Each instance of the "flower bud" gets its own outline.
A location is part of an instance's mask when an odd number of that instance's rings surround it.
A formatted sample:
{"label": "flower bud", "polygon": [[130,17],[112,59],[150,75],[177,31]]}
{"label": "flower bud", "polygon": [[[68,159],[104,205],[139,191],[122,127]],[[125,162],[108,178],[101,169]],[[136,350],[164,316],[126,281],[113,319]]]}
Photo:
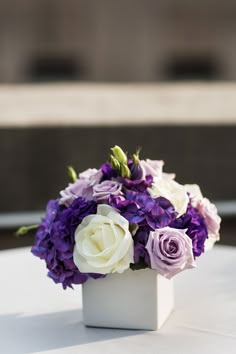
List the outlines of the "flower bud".
{"label": "flower bud", "polygon": [[113,166],[113,169],[119,173],[120,169],[120,164],[118,160],[112,155],[110,157],[112,168]]}
{"label": "flower bud", "polygon": [[116,145],[112,148],[111,149],[113,156],[122,164],[128,165],[127,164],[127,156],[124,152],[120,147]]}
{"label": "flower bud", "polygon": [[139,164],[139,156],[137,154],[133,154],[133,155],[132,159],[134,164],[137,165]]}
{"label": "flower bud", "polygon": [[129,178],[131,177],[131,173],[128,166],[124,164],[121,164],[120,167],[121,176],[125,178]]}
{"label": "flower bud", "polygon": [[74,182],[77,180],[77,175],[73,167],[72,166],[68,166],[68,173],[69,177],[73,183]]}
{"label": "flower bud", "polygon": [[142,178],[143,178],[143,170],[140,164],[141,163],[133,163],[130,167],[131,175],[131,179],[134,180],[138,180]]}

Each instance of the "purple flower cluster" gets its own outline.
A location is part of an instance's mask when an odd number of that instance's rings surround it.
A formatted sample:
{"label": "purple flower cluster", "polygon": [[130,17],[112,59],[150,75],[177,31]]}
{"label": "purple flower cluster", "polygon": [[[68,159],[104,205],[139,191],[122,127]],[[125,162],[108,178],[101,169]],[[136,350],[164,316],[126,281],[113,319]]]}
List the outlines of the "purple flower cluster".
{"label": "purple flower cluster", "polygon": [[157,198],[153,198],[146,193],[139,193],[131,191],[126,191],[125,198],[114,195],[110,197],[110,205],[119,210],[121,215],[127,219],[131,224],[137,224],[140,226],[148,226],[150,230],[163,227],[169,225],[176,217],[176,213],[173,207],[170,202],[166,199],[162,197]]}
{"label": "purple flower cluster", "polygon": [[93,201],[85,201],[83,198],[79,197],[67,208],[60,206],[58,200],[50,200],[48,203],[45,217],[39,226],[35,238],[35,243],[32,249],[32,253],[41,259],[45,260],[48,270],[48,276],[53,279],[55,283],[62,283],[63,288],[72,287],[72,284],[83,284],[89,277],[96,278],[102,275],[97,274],[91,274],[81,273],[75,265],[73,260],[74,238],[74,233],[75,229],[87,215],[96,213],[96,203]]}
{"label": "purple flower cluster", "polygon": [[155,198],[150,197],[147,193],[139,193],[130,190],[126,192],[125,197],[113,196],[110,197],[110,205],[119,211],[122,216],[128,220],[130,224],[138,225],[139,227],[134,237],[134,265],[132,265],[132,269],[138,269],[150,267],[150,263],[149,256],[146,249],[145,249],[150,231],[167,226],[176,219],[176,213],[173,207],[169,201],[163,197]]}
{"label": "purple flower cluster", "polygon": [[191,205],[191,203],[189,203],[186,213],[182,216],[175,220],[174,221],[171,225],[171,227],[179,229],[187,229],[186,234],[191,238],[192,242],[192,246],[194,257],[197,257],[201,255],[204,251],[204,244],[206,240],[208,237],[208,232],[204,219],[198,210]]}
{"label": "purple flower cluster", "polygon": [[[207,238],[211,238],[212,245],[219,236],[220,219],[214,206],[207,199],[202,197],[199,188],[194,185],[181,186],[174,180],[175,175],[162,172],[164,161],[143,160],[139,161],[137,152],[130,160],[119,147],[115,146],[112,150],[111,163],[104,163],[99,170],[89,169],[78,175],[74,172],[73,182],[64,190],[60,192],[60,199],[48,201],[46,215],[38,227],[32,252],[36,256],[45,261],[48,271],[48,276],[53,279],[55,283],[61,283],[64,288],[70,287],[74,284],[82,284],[90,278],[97,278],[104,277],[107,273],[106,268],[113,272],[115,268],[107,267],[109,260],[105,259],[106,267],[102,267],[101,259],[110,252],[111,247],[110,242],[104,242],[104,236],[110,237],[111,233],[119,232],[119,239],[124,231],[129,253],[124,255],[127,265],[132,269],[152,268],[157,269],[159,273],[169,278],[183,270],[195,267],[195,258],[200,256],[204,252]],[[102,247],[108,247],[109,244],[109,252],[103,252]],[[102,225],[97,226],[94,217]],[[89,231],[82,231],[84,227],[89,227]],[[119,249],[117,257],[124,252]],[[101,223],[110,217],[109,222]],[[78,269],[83,269],[89,273],[82,272]],[[98,229],[97,235],[93,234]],[[193,191],[197,191],[196,197]],[[113,226],[109,228],[111,221]],[[113,235],[112,240],[117,237]]]}

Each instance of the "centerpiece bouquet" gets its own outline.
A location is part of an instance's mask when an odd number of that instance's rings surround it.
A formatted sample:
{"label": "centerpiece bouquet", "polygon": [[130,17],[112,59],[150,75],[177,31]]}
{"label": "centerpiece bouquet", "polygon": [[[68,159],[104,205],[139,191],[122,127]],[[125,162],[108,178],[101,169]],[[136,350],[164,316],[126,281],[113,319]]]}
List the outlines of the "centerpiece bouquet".
{"label": "centerpiece bouquet", "polygon": [[71,183],[61,192],[57,199],[48,201],[45,217],[37,227],[32,253],[46,262],[49,277],[56,283],[61,283],[64,289],[96,279],[96,283],[102,281],[112,273],[122,273],[130,269],[138,273],[144,269],[149,268],[164,277],[170,279],[178,273],[184,270],[196,267],[196,260],[205,251],[211,248],[219,238],[220,218],[217,213],[216,207],[206,198],[202,194],[198,185],[181,185],[175,179],[175,175],[163,172],[163,161],[147,159],[143,160],[139,158],[139,151],[129,157],[120,147],[116,146],[111,149],[109,160],[98,169],[89,169],[77,175],[73,168],[69,168]]}

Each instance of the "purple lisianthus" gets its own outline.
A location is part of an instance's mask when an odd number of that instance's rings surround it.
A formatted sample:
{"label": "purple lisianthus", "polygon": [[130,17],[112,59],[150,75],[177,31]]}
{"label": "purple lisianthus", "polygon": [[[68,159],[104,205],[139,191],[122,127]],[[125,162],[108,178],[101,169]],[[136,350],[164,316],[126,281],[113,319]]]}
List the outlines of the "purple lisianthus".
{"label": "purple lisianthus", "polygon": [[92,169],[90,168],[79,174],[79,178],[81,179],[88,180],[90,186],[93,186],[100,182],[102,177],[102,170],[100,169],[98,170],[94,168]]}
{"label": "purple lisianthus", "polygon": [[67,207],[71,205],[76,198],[81,197],[85,198],[87,200],[92,200],[93,198],[93,188],[96,184],[100,183],[102,176],[102,172],[101,170],[93,169],[89,169],[79,174],[79,178],[73,183],[70,183],[66,189],[61,191],[60,193],[61,197],[60,200],[60,204],[67,206]]}
{"label": "purple lisianthus", "polygon": [[122,183],[124,187],[134,192],[138,192],[143,193],[147,191],[147,188],[151,187],[153,181],[153,177],[150,175],[149,175],[144,178],[146,179],[139,179],[133,180],[128,178],[118,177],[118,181]]}
{"label": "purple lisianthus", "polygon": [[131,173],[131,180],[143,180],[145,176],[144,177],[144,172],[139,161],[135,163],[131,160],[128,165]]}
{"label": "purple lisianthus", "polygon": [[61,196],[60,200],[60,204],[68,207],[72,204],[74,200],[80,196],[81,197],[86,197],[87,200],[92,200],[92,189],[87,180],[85,179],[77,179],[74,183],[70,183],[66,189],[60,192],[60,196]]}
{"label": "purple lisianthus", "polygon": [[192,244],[190,239],[184,230],[167,227],[165,228],[156,230],[150,233],[146,248],[149,254],[151,263],[151,268],[158,270],[159,273],[167,278],[171,278],[178,273],[186,269],[192,268],[196,266],[194,260],[192,250]]}
{"label": "purple lisianthus", "polygon": [[97,204],[93,201],[87,201],[79,196],[68,208],[66,208],[60,205],[58,200],[52,200],[48,203],[45,217],[40,224],[35,237],[35,242],[32,248],[32,253],[41,259],[45,260],[48,270],[48,276],[53,279],[55,283],[62,283],[64,289],[67,287],[72,287],[72,284],[81,284],[91,277],[96,278],[102,276],[99,274],[88,274],[80,272],[74,263],[73,258],[73,253],[75,241],[74,238],[74,232],[76,228],[87,215],[96,213]]}
{"label": "purple lisianthus", "polygon": [[111,179],[115,177],[117,177],[117,173],[113,168],[110,163],[105,163],[101,165],[101,170],[103,174],[103,178],[104,180]]}
{"label": "purple lisianthus", "polygon": [[162,197],[157,198],[153,198],[146,194],[139,193],[127,191],[125,197],[115,196],[111,196],[109,199],[109,204],[115,208],[120,211],[121,215],[127,219],[131,224],[137,224],[140,226],[148,226],[151,230],[155,230],[157,228],[168,226],[176,217],[176,213],[171,203],[166,199]]}
{"label": "purple lisianthus", "polygon": [[197,257],[201,255],[204,251],[204,244],[208,236],[208,231],[203,217],[198,210],[191,205],[191,203],[189,203],[185,214],[175,220],[170,226],[174,228],[181,229],[187,229],[186,234],[191,238],[194,257]]}
{"label": "purple lisianthus", "polygon": [[100,203],[107,203],[108,200],[111,195],[119,195],[121,194],[122,184],[116,181],[108,180],[106,180],[98,184],[93,187],[93,196],[96,201]]}

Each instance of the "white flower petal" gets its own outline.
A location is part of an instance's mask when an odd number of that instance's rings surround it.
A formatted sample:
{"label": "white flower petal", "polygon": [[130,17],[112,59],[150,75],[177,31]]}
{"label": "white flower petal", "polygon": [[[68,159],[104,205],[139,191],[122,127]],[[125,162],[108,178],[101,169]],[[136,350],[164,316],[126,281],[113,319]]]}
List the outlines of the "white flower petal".
{"label": "white flower petal", "polygon": [[133,241],[131,233],[129,231],[129,222],[111,207],[107,205],[99,205],[97,209],[97,214],[85,217],[81,224],[76,228],[75,235],[74,261],[78,268],[81,272],[106,274],[113,272],[123,272],[133,261]]}
{"label": "white flower petal", "polygon": [[154,178],[154,181],[151,188],[148,188],[148,191],[153,198],[162,197],[163,197],[169,200],[171,204],[172,204],[179,215],[180,216],[184,214],[186,212],[189,199],[188,195],[184,187],[175,181],[170,178],[165,178],[163,175],[163,178]]}

